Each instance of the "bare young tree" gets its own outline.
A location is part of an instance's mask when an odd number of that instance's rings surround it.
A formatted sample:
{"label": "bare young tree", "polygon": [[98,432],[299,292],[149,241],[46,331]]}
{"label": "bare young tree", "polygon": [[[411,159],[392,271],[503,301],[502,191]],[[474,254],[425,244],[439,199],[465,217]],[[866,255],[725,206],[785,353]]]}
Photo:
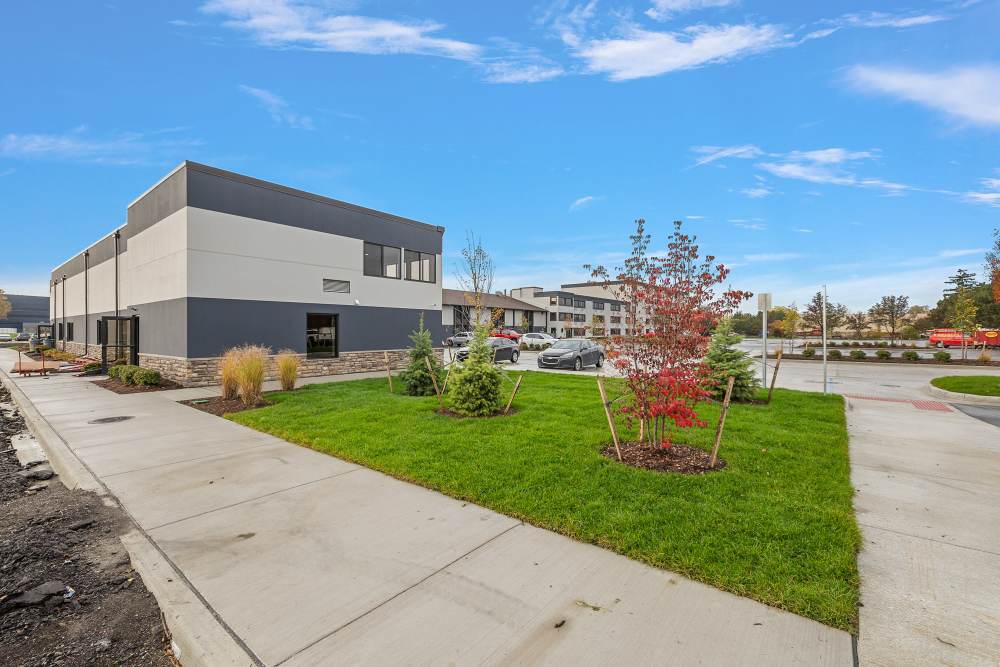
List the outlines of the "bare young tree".
{"label": "bare young tree", "polygon": [[462,252],[462,261],[456,270],[455,277],[462,290],[468,293],[466,299],[473,311],[473,325],[478,327],[482,322],[482,314],[485,307],[484,296],[492,292],[495,268],[492,258],[482,244],[481,238],[470,232],[466,234],[466,245]]}
{"label": "bare young tree", "polygon": [[847,315],[846,320],[848,326],[858,339],[862,338],[864,332],[867,328],[869,324],[869,319],[867,314],[863,312],[856,312]]}
{"label": "bare young tree", "polygon": [[895,342],[899,326],[909,307],[909,298],[901,295],[897,296],[890,295],[882,297],[880,301],[871,307],[869,311],[870,320],[875,324],[884,326],[890,331],[890,341]]}

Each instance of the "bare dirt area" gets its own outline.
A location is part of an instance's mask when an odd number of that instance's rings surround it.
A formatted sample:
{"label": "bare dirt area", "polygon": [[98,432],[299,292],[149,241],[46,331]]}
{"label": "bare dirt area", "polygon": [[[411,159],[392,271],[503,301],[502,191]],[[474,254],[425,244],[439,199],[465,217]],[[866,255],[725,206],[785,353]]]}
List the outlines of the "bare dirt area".
{"label": "bare dirt area", "polygon": [[226,414],[238,412],[245,410],[265,407],[272,404],[263,400],[252,406],[247,406],[239,399],[232,399],[228,400],[221,397],[212,397],[210,398],[179,401],[185,405],[220,417]]}
{"label": "bare dirt area", "polygon": [[[11,437],[25,429],[19,414],[5,408],[0,415],[0,664],[32,667],[55,665],[176,665],[157,603],[132,567],[118,536],[132,528],[129,519],[118,508],[107,507],[95,493],[67,490],[44,464],[22,468],[11,449]],[[0,403],[10,402],[8,393],[0,386]]]}
{"label": "bare dirt area", "polygon": [[[653,448],[647,443],[623,442],[620,444],[623,464],[655,471],[697,475],[719,470],[725,467],[726,462],[719,458],[714,467],[710,467],[710,454],[698,448],[677,444],[664,448]],[[609,444],[602,451],[603,455],[616,461],[618,460],[617,453],[613,444]]]}
{"label": "bare dirt area", "polygon": [[166,379],[162,379],[159,385],[141,385],[127,384],[116,378],[108,378],[101,380],[97,380],[92,383],[96,385],[119,394],[143,393],[176,389],[183,388],[180,384]]}

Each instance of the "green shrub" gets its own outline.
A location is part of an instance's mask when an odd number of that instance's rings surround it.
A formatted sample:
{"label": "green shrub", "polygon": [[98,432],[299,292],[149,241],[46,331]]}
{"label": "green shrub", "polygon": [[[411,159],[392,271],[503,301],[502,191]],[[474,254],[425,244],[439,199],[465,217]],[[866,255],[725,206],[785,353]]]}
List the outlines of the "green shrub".
{"label": "green shrub", "polygon": [[951,353],[943,350],[934,353],[933,357],[936,361],[943,362],[950,362],[951,358]]}
{"label": "green shrub", "polygon": [[452,371],[449,394],[450,404],[455,412],[468,416],[487,416],[495,413],[500,408],[502,375],[499,370],[493,363],[493,349],[488,342],[488,329],[484,326],[477,326],[473,337],[468,344],[469,353],[465,362]]}
{"label": "green shrub", "polygon": [[881,348],[883,348],[888,347],[888,343],[885,341],[880,341],[876,343],[876,347]]}
{"label": "green shrub", "polygon": [[861,360],[866,359],[867,355],[866,351],[859,349],[855,349],[850,352],[850,358],[857,360]]}
{"label": "green shrub", "polygon": [[110,367],[108,370],[108,377],[115,378],[125,384],[134,384],[133,379],[133,375],[136,371],[143,370],[138,366],[124,364],[121,364]]}
{"label": "green shrub", "polygon": [[861,347],[862,343],[858,341],[853,341],[851,344],[851,346],[856,348]]}
{"label": "green shrub", "polygon": [[161,382],[161,375],[157,370],[135,367],[130,376],[131,380],[131,384],[142,386],[158,386]]}
{"label": "green shrub", "polygon": [[428,360],[440,387],[441,381],[441,365],[434,351],[430,331],[424,327],[423,313],[419,319],[418,328],[411,333],[409,337],[413,344],[409,351],[410,361],[409,365],[401,374],[405,393],[414,396],[428,396],[436,394],[434,383],[435,379],[427,367]]}
{"label": "green shrub", "polygon": [[709,390],[716,399],[723,399],[730,375],[735,377],[731,396],[733,400],[746,401],[752,399],[755,391],[759,386],[759,381],[754,370],[752,361],[747,353],[734,347],[743,340],[741,336],[733,332],[731,318],[725,318],[719,322],[713,334],[705,360],[708,366],[711,382]]}
{"label": "green shrub", "polygon": [[901,358],[907,361],[916,361],[920,359],[920,355],[916,351],[912,350],[906,350],[901,354]]}
{"label": "green shrub", "polygon": [[805,358],[812,358],[815,356],[816,352],[815,348],[811,347],[812,346],[808,346],[803,349],[801,354]]}
{"label": "green shrub", "polygon": [[842,358],[842,351],[834,349],[832,350],[828,350],[827,355],[827,359],[833,359],[838,360]]}
{"label": "green shrub", "polygon": [[875,356],[879,359],[885,360],[890,359],[892,355],[890,351],[884,349],[880,349],[875,352]]}

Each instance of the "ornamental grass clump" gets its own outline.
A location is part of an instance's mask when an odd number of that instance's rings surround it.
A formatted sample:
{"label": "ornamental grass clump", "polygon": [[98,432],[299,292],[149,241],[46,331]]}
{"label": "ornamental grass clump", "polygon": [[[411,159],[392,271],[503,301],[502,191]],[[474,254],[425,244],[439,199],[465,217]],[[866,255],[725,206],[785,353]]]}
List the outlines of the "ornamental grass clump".
{"label": "ornamental grass clump", "polygon": [[282,391],[289,391],[294,390],[301,361],[300,356],[293,350],[285,349],[279,351],[276,357],[276,365],[278,377]]}
{"label": "ornamental grass clump", "polygon": [[[409,365],[400,375],[404,385],[405,393],[412,396],[428,396],[436,394],[432,373],[436,375],[438,384],[441,385],[441,364],[433,348],[431,333],[424,326],[423,313],[419,319],[418,328],[411,333],[409,337],[413,344],[409,351],[410,361]],[[429,362],[431,370],[427,370]]]}
{"label": "ornamental grass clump", "polygon": [[237,356],[237,365],[236,372],[239,395],[241,401],[245,407],[253,407],[262,401],[262,387],[266,373],[267,361],[270,349],[257,345],[245,345],[240,347]]}
{"label": "ornamental grass clump", "polygon": [[227,401],[234,400],[238,397],[239,386],[238,379],[239,352],[241,348],[231,348],[223,354],[220,363],[220,379],[222,398]]}
{"label": "ornamental grass clump", "polygon": [[485,325],[476,326],[473,338],[468,343],[469,354],[465,362],[452,373],[449,396],[452,409],[461,415],[480,417],[492,415],[500,409],[502,375],[493,363],[493,350],[488,341],[488,330]]}

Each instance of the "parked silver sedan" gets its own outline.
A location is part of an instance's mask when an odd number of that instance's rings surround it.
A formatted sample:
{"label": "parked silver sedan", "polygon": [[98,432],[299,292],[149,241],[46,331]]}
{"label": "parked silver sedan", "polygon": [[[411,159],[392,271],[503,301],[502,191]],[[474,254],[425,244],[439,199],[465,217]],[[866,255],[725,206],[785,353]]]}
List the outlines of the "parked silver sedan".
{"label": "parked silver sedan", "polygon": [[555,342],[550,348],[538,354],[537,363],[538,368],[571,368],[575,370],[582,370],[585,366],[594,365],[599,368],[603,366],[605,355],[603,348],[595,342],[585,339],[566,339]]}

